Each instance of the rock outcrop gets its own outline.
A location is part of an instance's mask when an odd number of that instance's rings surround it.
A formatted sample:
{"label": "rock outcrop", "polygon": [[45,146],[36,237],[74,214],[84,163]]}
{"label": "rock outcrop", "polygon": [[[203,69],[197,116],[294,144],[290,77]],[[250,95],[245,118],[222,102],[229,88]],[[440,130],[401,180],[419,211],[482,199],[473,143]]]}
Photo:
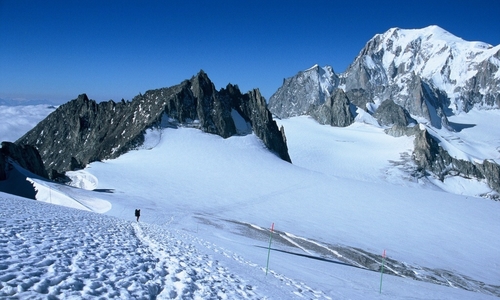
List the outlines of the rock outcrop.
{"label": "rock outcrop", "polygon": [[282,85],[269,100],[269,110],[279,118],[287,118],[296,116],[309,114],[313,107],[318,107],[327,101],[339,85],[339,78],[330,66],[322,68],[316,65],[306,71],[301,71],[295,76],[285,79]]}
{"label": "rock outcrop", "polygon": [[243,95],[236,86],[229,85],[226,89],[216,90],[213,84],[204,72],[200,71],[196,76],[175,86],[148,91],[135,97],[131,102],[122,101],[117,103],[113,101],[97,103],[84,94],[60,107],[17,141],[16,145],[30,145],[37,148],[51,178],[53,178],[66,171],[82,168],[91,162],[115,158],[143,143],[145,130],[152,127],[165,126],[190,126],[226,138],[236,134],[244,134],[249,132],[239,132],[234,119],[243,119],[269,149],[285,161],[291,162],[288,152],[284,130],[280,130],[272,119],[265,102],[257,89]]}
{"label": "rock outcrop", "polygon": [[267,108],[267,104],[265,98],[261,96],[259,90],[255,89],[245,94],[242,94],[237,87],[229,84],[225,90],[221,90],[220,94],[229,96],[232,100],[234,110],[248,122],[251,124],[253,132],[259,137],[270,150],[274,152],[282,159],[290,163],[291,161],[288,150],[284,128],[282,127],[278,129],[277,123],[273,120],[272,115]]}
{"label": "rock outcrop", "polygon": [[500,193],[500,166],[497,164],[486,159],[481,163],[454,158],[444,149],[439,145],[439,141],[424,129],[420,130],[416,130],[414,144],[413,159],[422,172],[429,171],[438,176],[440,180],[444,180],[446,176],[460,176],[468,178],[486,179],[490,187]]}
{"label": "rock outcrop", "polygon": [[48,178],[49,177],[44,166],[42,159],[39,153],[35,147],[28,145],[22,145],[20,146],[13,143],[5,141],[1,143],[0,154],[0,180],[4,180],[7,179],[7,171],[9,163],[9,158],[13,161],[17,162],[21,167],[40,177]]}
{"label": "rock outcrop", "polygon": [[309,113],[311,117],[318,121],[321,125],[329,125],[339,127],[345,127],[350,125],[354,122],[355,118],[355,108],[350,102],[346,95],[342,89],[337,89],[323,104],[317,107],[313,107]]}
{"label": "rock outcrop", "polygon": [[380,125],[391,127],[394,125],[401,126],[407,126],[411,124],[417,125],[417,123],[404,108],[396,104],[390,99],[381,103],[381,104],[377,110],[372,116],[376,118]]}
{"label": "rock outcrop", "polygon": [[2,142],[0,150],[0,191],[26,198],[35,199],[37,191],[31,182],[25,179],[28,171],[32,173],[31,177],[36,176],[43,178],[49,178],[43,164],[41,157],[36,148],[28,145],[20,146],[10,142]]}

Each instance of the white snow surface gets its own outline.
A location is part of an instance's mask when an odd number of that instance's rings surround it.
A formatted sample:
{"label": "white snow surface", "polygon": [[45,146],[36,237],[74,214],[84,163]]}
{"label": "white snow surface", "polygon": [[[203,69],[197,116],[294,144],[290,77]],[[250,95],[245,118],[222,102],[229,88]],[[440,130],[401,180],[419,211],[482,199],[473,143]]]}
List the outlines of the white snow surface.
{"label": "white snow surface", "polygon": [[[481,183],[452,179],[443,183],[444,191],[429,182],[413,178],[404,169],[407,164],[400,155],[411,151],[412,139],[408,137],[393,138],[371,124],[356,123],[346,128],[323,127],[306,116],[277,121],[285,128],[292,164],[286,163],[267,150],[259,139],[252,134],[225,139],[190,128],[167,129],[147,132],[148,146],[128,153],[116,159],[92,163],[84,170],[70,173],[77,188],[31,178],[38,191],[36,202],[0,192],[0,298],[45,299],[82,299],[105,298],[130,299],[499,299],[491,295],[394,276],[384,275],[380,294],[381,273],[268,250],[271,224],[289,240],[298,237],[322,247],[329,245],[345,245],[381,255],[385,249],[388,257],[411,265],[446,270],[498,287],[500,280],[500,263],[498,259],[500,220],[500,203],[468,194],[477,190]],[[478,127],[464,126],[461,135],[475,134],[496,144],[495,133],[474,132]],[[470,156],[482,157],[482,144],[478,142],[468,146]],[[471,124],[480,124],[482,112],[461,117]],[[276,243],[271,247],[300,253],[300,248]],[[141,221],[136,222],[133,211],[141,208]],[[314,254],[304,248],[303,254]]]}

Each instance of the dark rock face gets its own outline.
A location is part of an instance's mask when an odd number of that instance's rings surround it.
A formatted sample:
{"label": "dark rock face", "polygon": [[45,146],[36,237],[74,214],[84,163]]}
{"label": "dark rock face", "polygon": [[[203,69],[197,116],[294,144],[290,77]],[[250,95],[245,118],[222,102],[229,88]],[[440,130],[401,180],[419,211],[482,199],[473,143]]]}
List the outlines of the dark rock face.
{"label": "dark rock face", "polygon": [[339,127],[345,127],[350,125],[354,122],[355,116],[355,109],[351,107],[351,103],[342,89],[337,89],[333,95],[327,99],[325,103],[318,107],[311,110],[310,115],[321,124],[325,125],[329,125]]}
{"label": "dark rock face", "polygon": [[417,124],[417,123],[404,108],[394,103],[395,102],[389,99],[381,103],[381,104],[377,110],[373,115],[376,118],[380,125],[387,126],[397,125],[398,126],[407,126],[411,124]]}
{"label": "dark rock face", "polygon": [[288,162],[291,162],[286,142],[285,132],[283,126],[279,129],[270,112],[267,108],[266,101],[261,95],[259,91],[255,89],[243,95],[236,86],[228,85],[225,90],[221,90],[221,94],[227,96],[233,100],[233,108],[243,117],[251,123],[254,132],[264,143],[270,150],[274,152],[282,159]]}
{"label": "dark rock face", "polygon": [[489,186],[493,188],[495,191],[500,192],[500,166],[497,164],[488,160],[484,160],[482,164],[477,164],[477,166],[479,170],[484,176],[488,182]]}
{"label": "dark rock face", "polygon": [[275,115],[280,118],[286,118],[308,114],[313,107],[317,107],[325,103],[337,87],[339,83],[339,79],[331,67],[327,66],[322,68],[316,65],[307,70],[300,72],[295,76],[283,80],[283,84],[269,100],[269,110]]}
{"label": "dark rock face", "polygon": [[216,91],[213,84],[202,70],[200,73],[176,86],[147,91],[144,95],[138,95],[130,102],[123,101],[116,103],[112,101],[97,103],[84,95],[61,106],[15,143],[19,145],[32,145],[38,149],[47,169],[52,177],[59,173],[85,167],[89,162],[115,158],[143,143],[145,130],[152,127],[160,126],[166,117],[174,120],[181,125],[196,127],[206,132],[219,135],[225,138],[237,134],[237,130],[232,114],[235,111],[250,124],[256,135],[263,140],[264,144],[281,158],[290,162],[283,130],[279,131],[267,108],[265,101],[257,90],[242,95],[236,86],[228,86],[227,90]]}
{"label": "dark rock face", "polygon": [[10,142],[2,142],[0,150],[0,191],[30,199],[35,199],[37,191],[35,189],[32,183],[26,180],[26,175],[19,171],[15,164],[36,175],[46,178],[48,177],[41,158],[36,148],[28,145],[20,146]]}
{"label": "dark rock face", "polygon": [[372,99],[369,96],[365,90],[361,89],[352,89],[348,91],[347,90],[346,95],[351,102],[353,104],[358,107],[363,109],[364,111],[368,111],[368,107],[370,104],[374,104]]}
{"label": "dark rock face", "polygon": [[5,141],[1,143],[0,154],[0,180],[6,180],[6,169],[8,165],[8,158],[9,158],[16,162],[23,168],[37,175],[45,178],[49,177],[44,166],[42,159],[39,153],[35,147],[28,145],[22,145],[20,146],[13,143]]}
{"label": "dark rock face", "polygon": [[482,61],[477,67],[478,71],[476,75],[467,81],[464,87],[459,87],[456,91],[460,94],[459,98],[465,111],[468,111],[477,105],[489,107],[500,107],[500,91],[499,78],[493,75],[498,72],[499,67],[497,62],[500,60],[500,49],[489,59]]}
{"label": "dark rock face", "polygon": [[413,158],[419,168],[423,171],[427,170],[432,172],[438,176],[443,181],[446,175],[461,176],[469,178],[486,179],[490,187],[500,193],[500,166],[490,161],[486,160],[481,164],[454,158],[450,156],[448,152],[439,146],[439,142],[425,130],[418,130],[415,135]]}

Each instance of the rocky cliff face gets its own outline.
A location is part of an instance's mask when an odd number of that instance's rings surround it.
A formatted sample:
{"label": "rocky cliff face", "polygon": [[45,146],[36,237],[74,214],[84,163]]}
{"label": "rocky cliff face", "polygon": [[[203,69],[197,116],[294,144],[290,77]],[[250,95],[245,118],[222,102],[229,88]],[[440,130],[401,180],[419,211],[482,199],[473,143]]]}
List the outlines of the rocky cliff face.
{"label": "rocky cliff face", "polygon": [[324,103],[318,106],[312,106],[309,113],[311,116],[321,124],[325,125],[329,125],[339,127],[345,127],[350,125],[354,122],[356,113],[354,106],[350,102],[348,98],[345,93],[341,89],[337,89]]}
{"label": "rocky cliff face", "polygon": [[291,77],[284,80],[283,84],[269,100],[269,110],[279,118],[287,118],[295,116],[309,114],[313,107],[318,107],[324,103],[333,93],[339,83],[339,79],[331,67],[327,66],[323,68],[316,65],[307,70],[299,72],[296,76]]}
{"label": "rocky cliff face", "polygon": [[30,145],[37,148],[51,177],[57,177],[59,173],[84,167],[90,162],[114,158],[144,143],[145,129],[157,126],[190,126],[198,128],[206,132],[219,135],[225,138],[237,134],[243,134],[249,132],[239,132],[234,119],[243,119],[268,148],[284,160],[290,162],[283,129],[279,130],[267,108],[266,103],[257,90],[242,95],[236,86],[229,85],[226,90],[216,91],[213,84],[204,71],[176,86],[147,91],[144,95],[138,95],[130,102],[123,101],[116,103],[112,101],[97,103],[84,95],[61,106],[15,143],[19,145]]}
{"label": "rocky cliff face", "polygon": [[48,176],[40,156],[36,148],[28,145],[20,146],[10,142],[2,142],[0,150],[0,191],[19,196],[32,199],[36,199],[35,197],[37,192],[31,182],[26,180],[26,175],[18,169],[28,170],[36,176],[48,178]]}
{"label": "rocky cliff face", "polygon": [[291,162],[288,150],[284,128],[282,127],[278,129],[277,123],[273,120],[272,115],[267,108],[267,104],[265,98],[262,97],[259,91],[255,89],[243,95],[236,86],[228,85],[225,90],[221,90],[221,94],[227,96],[232,99],[233,107],[234,110],[247,121],[251,124],[253,132],[259,137],[270,150],[276,153],[279,157],[288,162]]}

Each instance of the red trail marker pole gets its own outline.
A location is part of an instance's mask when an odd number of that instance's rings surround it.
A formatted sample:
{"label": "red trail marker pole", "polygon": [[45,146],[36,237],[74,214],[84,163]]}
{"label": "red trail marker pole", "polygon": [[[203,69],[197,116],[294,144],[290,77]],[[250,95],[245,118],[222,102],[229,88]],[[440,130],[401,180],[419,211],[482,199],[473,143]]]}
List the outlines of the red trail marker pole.
{"label": "red trail marker pole", "polygon": [[386,250],[384,249],[382,257],[382,265],[381,272],[380,287],[379,292],[381,295],[382,288],[382,284],[383,274],[385,262],[386,254]]}
{"label": "red trail marker pole", "polygon": [[272,234],[274,231],[274,223],[273,221],[270,231],[270,237],[269,241],[268,252],[266,268],[266,277],[268,273],[268,269],[269,263],[270,253],[272,238]]}

